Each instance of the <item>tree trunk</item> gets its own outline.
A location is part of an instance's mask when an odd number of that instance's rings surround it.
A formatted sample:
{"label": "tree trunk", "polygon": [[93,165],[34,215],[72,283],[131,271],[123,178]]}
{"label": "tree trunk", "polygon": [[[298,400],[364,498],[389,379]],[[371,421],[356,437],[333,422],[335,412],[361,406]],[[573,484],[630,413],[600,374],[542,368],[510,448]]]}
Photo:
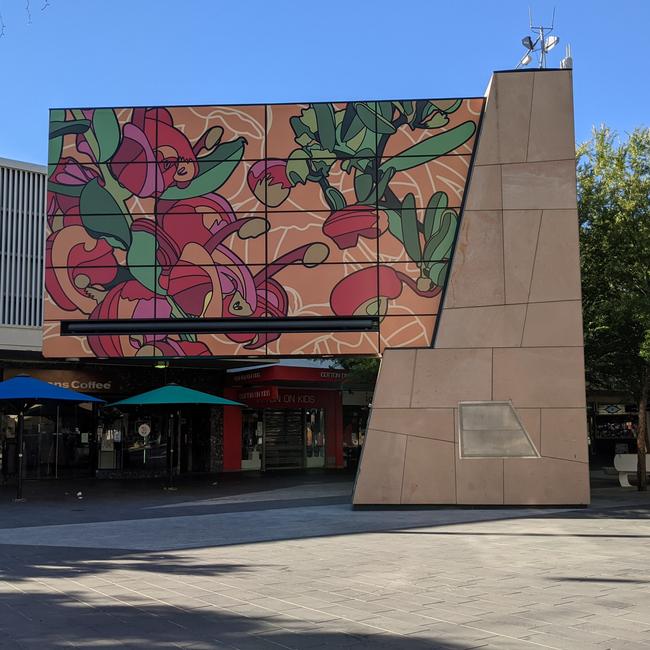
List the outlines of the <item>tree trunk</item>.
{"label": "tree trunk", "polygon": [[650,378],[647,368],[643,380],[641,394],[639,401],[637,440],[637,451],[638,455],[637,462],[637,484],[639,492],[647,490],[646,457],[647,450],[646,441],[648,393]]}

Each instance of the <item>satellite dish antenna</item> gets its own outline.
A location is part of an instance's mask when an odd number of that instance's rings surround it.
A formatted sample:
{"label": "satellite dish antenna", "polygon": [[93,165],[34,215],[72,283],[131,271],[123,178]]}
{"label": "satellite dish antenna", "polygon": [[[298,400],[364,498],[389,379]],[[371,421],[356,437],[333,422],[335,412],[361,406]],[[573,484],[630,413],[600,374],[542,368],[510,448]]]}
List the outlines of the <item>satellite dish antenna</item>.
{"label": "satellite dish antenna", "polygon": [[[528,65],[532,60],[531,54],[536,51],[539,55],[539,68],[542,69],[546,68],[546,59],[547,53],[557,45],[560,41],[559,37],[554,35],[548,36],[554,30],[555,8],[553,10],[552,22],[550,26],[534,26],[531,12],[529,7],[529,26],[535,37],[525,36],[520,40],[527,51],[522,58],[517,66],[517,69]],[[570,55],[566,57],[570,60]]]}
{"label": "satellite dish antenna", "polygon": [[551,36],[547,37],[544,43],[544,48],[547,52],[554,48],[559,42],[559,40],[560,40],[558,36]]}
{"label": "satellite dish antenna", "polygon": [[524,56],[519,63],[519,66],[524,67],[528,65],[529,65],[532,60],[532,56],[528,53],[524,55]]}
{"label": "satellite dish antenna", "polygon": [[529,36],[525,36],[522,40],[522,44],[529,50],[533,50],[534,48],[534,44],[531,37]]}

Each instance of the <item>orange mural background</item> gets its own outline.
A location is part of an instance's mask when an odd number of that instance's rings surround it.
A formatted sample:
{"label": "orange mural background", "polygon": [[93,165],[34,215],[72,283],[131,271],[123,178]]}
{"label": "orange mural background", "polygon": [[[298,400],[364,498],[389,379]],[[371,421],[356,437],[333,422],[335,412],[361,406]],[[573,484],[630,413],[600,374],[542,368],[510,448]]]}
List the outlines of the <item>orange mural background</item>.
{"label": "orange mural background", "polygon": [[[46,276],[44,354],[51,357],[155,357],[377,354],[387,347],[430,346],[452,252],[483,103],[480,98],[456,100],[414,100],[313,104],[95,109],[57,109],[51,111]],[[287,318],[288,331],[281,333],[168,334],[63,336],[61,322],[205,318],[232,319],[241,318]],[[291,319],[305,316],[378,317],[378,332],[290,332]]]}

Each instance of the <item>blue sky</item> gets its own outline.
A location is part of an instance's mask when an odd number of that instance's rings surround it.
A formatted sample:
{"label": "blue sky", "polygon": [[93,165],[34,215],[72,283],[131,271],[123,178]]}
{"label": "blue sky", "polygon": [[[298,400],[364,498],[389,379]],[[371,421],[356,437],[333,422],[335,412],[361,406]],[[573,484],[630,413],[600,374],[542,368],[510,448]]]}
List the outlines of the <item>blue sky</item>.
{"label": "blue sky", "polygon": [[[360,98],[482,96],[492,70],[514,68],[524,51],[519,41],[528,31],[528,1],[346,0],[29,0],[31,23],[27,19],[26,0],[0,0],[5,33],[0,40],[0,157],[46,163],[48,107],[54,106],[133,105],[307,101]],[[647,29],[650,22],[650,3],[646,0],[530,0],[534,21],[548,23],[556,6],[556,31],[562,42],[550,55],[550,65],[557,66],[568,42],[573,49],[577,140],[588,139],[592,126],[604,122],[622,133],[649,124],[650,76],[647,60]]]}

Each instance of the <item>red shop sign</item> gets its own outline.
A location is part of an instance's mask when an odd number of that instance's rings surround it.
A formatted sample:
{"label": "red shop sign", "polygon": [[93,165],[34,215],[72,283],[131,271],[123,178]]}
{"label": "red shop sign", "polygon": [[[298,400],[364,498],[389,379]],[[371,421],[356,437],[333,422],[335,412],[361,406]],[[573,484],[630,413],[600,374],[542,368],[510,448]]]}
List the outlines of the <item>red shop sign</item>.
{"label": "red shop sign", "polygon": [[271,386],[241,391],[238,395],[238,399],[248,405],[291,408],[303,408],[318,407],[326,405],[328,396],[332,394],[332,391],[306,391],[303,389],[279,388],[276,386]]}
{"label": "red shop sign", "polygon": [[276,401],[278,398],[278,388],[274,386],[250,389],[238,393],[238,400],[245,402]]}

